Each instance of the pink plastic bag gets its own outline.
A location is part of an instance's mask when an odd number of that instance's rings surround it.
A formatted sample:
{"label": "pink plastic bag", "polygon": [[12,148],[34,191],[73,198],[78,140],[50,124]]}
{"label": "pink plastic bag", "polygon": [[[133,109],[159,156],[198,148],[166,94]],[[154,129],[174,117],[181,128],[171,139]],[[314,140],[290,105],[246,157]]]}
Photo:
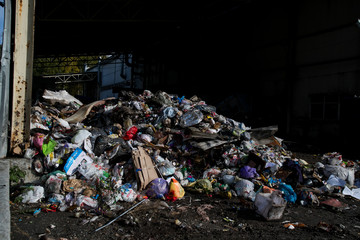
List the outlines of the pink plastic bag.
{"label": "pink plastic bag", "polygon": [[45,135],[41,133],[36,133],[34,137],[33,138],[33,146],[39,150],[42,150],[43,140],[44,142]]}

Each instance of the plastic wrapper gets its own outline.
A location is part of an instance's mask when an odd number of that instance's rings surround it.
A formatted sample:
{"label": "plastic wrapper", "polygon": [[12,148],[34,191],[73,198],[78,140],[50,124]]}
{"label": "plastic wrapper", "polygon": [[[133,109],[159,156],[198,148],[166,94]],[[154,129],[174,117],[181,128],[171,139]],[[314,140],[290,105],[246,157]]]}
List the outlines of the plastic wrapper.
{"label": "plastic wrapper", "polygon": [[101,178],[102,178],[106,179],[109,175],[107,171],[109,169],[107,169],[100,165],[93,162],[84,162],[86,161],[82,162],[78,168],[79,173],[83,175],[86,179]]}
{"label": "plastic wrapper", "polygon": [[208,178],[209,179],[215,178],[221,174],[221,170],[217,168],[209,168],[211,169],[206,169],[208,170],[204,171],[202,178],[204,179]]}
{"label": "plastic wrapper", "polygon": [[61,194],[54,193],[49,197],[48,201],[49,203],[54,204],[54,203],[57,204],[61,204],[65,202],[65,196]]}
{"label": "plastic wrapper", "polygon": [[203,120],[203,114],[198,110],[191,110],[182,115],[180,119],[180,126],[184,128],[189,127],[195,125],[199,123]]}
{"label": "plastic wrapper", "polygon": [[350,190],[349,188],[345,186],[345,187],[342,193],[345,195],[348,195],[353,197],[359,200],[360,200],[360,188]]}
{"label": "plastic wrapper", "polygon": [[77,195],[76,201],[76,205],[81,206],[79,207],[83,207],[87,206],[93,208],[97,208],[98,206],[98,202],[97,200],[90,197],[88,197],[84,195],[79,195],[78,197]]}
{"label": "plastic wrapper", "polygon": [[147,142],[152,142],[153,138],[151,135],[147,134],[139,134],[138,137],[141,141],[146,143]]}
{"label": "plastic wrapper", "polygon": [[35,150],[31,148],[27,148],[25,152],[24,157],[30,159],[34,158],[34,157],[36,154],[36,150]]}

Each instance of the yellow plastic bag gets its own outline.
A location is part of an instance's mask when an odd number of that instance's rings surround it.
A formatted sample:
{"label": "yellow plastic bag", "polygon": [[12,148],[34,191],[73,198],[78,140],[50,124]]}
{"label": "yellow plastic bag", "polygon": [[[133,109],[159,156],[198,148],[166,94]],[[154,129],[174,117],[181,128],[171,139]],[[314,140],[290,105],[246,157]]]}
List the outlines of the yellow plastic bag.
{"label": "yellow plastic bag", "polygon": [[176,179],[172,178],[170,183],[169,190],[169,196],[173,198],[179,199],[183,197],[185,195],[185,191],[181,185]]}

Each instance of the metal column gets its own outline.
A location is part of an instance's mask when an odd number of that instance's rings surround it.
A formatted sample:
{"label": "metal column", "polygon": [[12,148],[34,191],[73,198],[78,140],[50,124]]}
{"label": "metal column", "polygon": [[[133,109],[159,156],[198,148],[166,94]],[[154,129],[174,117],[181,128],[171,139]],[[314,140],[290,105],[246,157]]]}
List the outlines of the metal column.
{"label": "metal column", "polygon": [[0,117],[1,115],[0,122],[0,158],[3,158],[7,156],[8,144],[8,136],[9,114],[9,92],[10,86],[9,88],[10,80],[10,63],[11,49],[10,51],[11,43],[11,11],[12,13],[11,6],[11,0],[5,1],[4,16],[4,26],[3,41],[1,61],[0,82]]}
{"label": "metal column", "polygon": [[13,89],[12,109],[11,130],[10,148],[13,154],[22,154],[21,150],[24,145],[29,142],[30,130],[30,114],[31,104],[32,82],[33,62],[34,30],[35,0],[16,0],[15,23],[15,43],[13,59],[14,60]]}

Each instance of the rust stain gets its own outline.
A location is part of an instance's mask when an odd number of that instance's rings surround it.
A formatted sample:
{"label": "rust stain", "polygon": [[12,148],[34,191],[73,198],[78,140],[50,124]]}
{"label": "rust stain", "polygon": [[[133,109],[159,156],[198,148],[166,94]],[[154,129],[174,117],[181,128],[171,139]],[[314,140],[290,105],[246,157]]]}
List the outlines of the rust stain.
{"label": "rust stain", "polygon": [[23,2],[22,0],[19,0],[19,15],[21,15],[22,14]]}

